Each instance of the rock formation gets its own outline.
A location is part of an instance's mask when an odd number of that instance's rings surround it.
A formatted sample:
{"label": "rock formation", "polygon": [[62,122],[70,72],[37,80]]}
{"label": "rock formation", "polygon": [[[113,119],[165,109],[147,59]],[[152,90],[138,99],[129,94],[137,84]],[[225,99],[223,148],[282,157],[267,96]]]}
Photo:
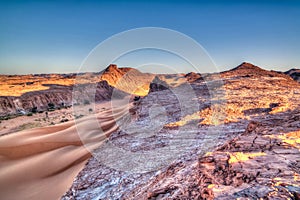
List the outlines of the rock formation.
{"label": "rock formation", "polygon": [[[87,102],[110,100],[114,91],[114,97],[120,98],[128,94],[124,92],[118,90],[111,86],[105,81],[101,81],[93,84],[82,84],[76,85],[76,89],[74,91],[72,86],[54,85],[47,85],[50,89],[38,91],[28,92],[17,97],[14,96],[0,97],[0,116],[2,116],[10,114],[14,114],[21,110],[28,112],[31,112],[33,108],[37,107],[37,111],[43,111],[49,108],[49,103],[54,104],[55,107],[60,107],[69,106],[73,104],[83,104]],[[78,96],[78,99],[73,99],[74,96]]]}
{"label": "rock formation", "polygon": [[110,85],[123,91],[132,94],[143,96],[147,95],[149,90],[149,85],[152,80],[154,77],[154,75],[146,73],[142,73],[136,69],[130,68],[118,68],[117,65],[112,64],[106,68],[101,74],[101,80],[106,80]]}
{"label": "rock formation", "polygon": [[[147,94],[149,89],[149,84],[153,78],[153,75],[142,73],[135,69],[129,68],[119,68],[115,65],[109,65],[103,72],[97,73],[62,74],[51,74],[29,75],[11,75],[7,76],[3,75],[0,76],[0,116],[19,113],[19,111],[30,112],[32,108],[37,107],[38,110],[46,110],[49,103],[52,103],[57,107],[75,104],[80,104],[86,101],[92,102],[97,101],[110,100],[113,93],[114,98],[120,98],[127,94],[134,94],[143,96]],[[73,96],[78,97],[77,99],[72,99]]]}
{"label": "rock formation", "polygon": [[295,81],[300,82],[300,69],[291,69],[285,72],[284,73],[292,77]]}
{"label": "rock formation", "polygon": [[[94,157],[90,159],[84,169],[78,175],[69,191],[61,199],[232,199],[299,199],[300,195],[300,145],[299,136],[300,98],[300,85],[289,76],[284,74],[262,69],[249,63],[243,63],[238,67],[220,74],[208,74],[203,80],[198,78],[190,81],[189,86],[194,92],[193,96],[189,93],[188,88],[181,84],[171,90],[152,86],[148,95],[142,98],[136,109],[137,121],[129,124],[127,128],[121,128],[110,136],[108,141],[120,148],[127,154],[107,158],[109,163],[101,162]],[[143,172],[137,173],[131,172],[139,167],[151,168],[151,163],[161,162],[167,160],[161,167]],[[139,156],[139,161],[126,159],[122,163],[122,158],[127,156],[128,152]],[[149,155],[159,149],[163,150],[157,157]],[[138,132],[146,132],[150,136],[136,137]],[[173,76],[168,78],[159,76],[160,81],[173,80]],[[94,152],[100,154],[105,152],[105,146]],[[210,87],[211,82],[218,82],[217,87]],[[198,105],[196,112],[190,112],[194,105]],[[125,162],[128,170],[120,168]],[[143,160],[143,154],[148,156]],[[158,108],[160,112],[153,112]],[[186,77],[180,75],[176,77]]]}
{"label": "rock formation", "polygon": [[[83,170],[79,173],[70,189],[61,199],[238,199],[300,199],[300,140],[300,125],[300,87],[295,70],[285,73],[265,70],[249,63],[243,63],[236,68],[217,74],[208,74],[202,75],[194,73],[184,74],[157,75],[145,74],[130,68],[119,68],[115,65],[111,65],[101,73],[88,73],[64,75],[46,75],[0,76],[1,83],[0,90],[4,94],[0,99],[0,115],[16,112],[19,108],[29,110],[33,108],[46,109],[50,101],[55,105],[75,103],[81,104],[87,101],[109,100],[112,96],[122,98],[129,93],[143,97],[136,102],[134,108],[122,109],[122,117],[118,118],[98,116],[104,128],[113,128],[101,146],[96,148]],[[91,129],[83,125],[88,136],[99,136],[98,130]],[[63,132],[67,133],[63,138],[68,140],[70,128],[66,128]],[[9,88],[17,90],[8,96]],[[90,123],[89,118],[83,118],[84,122]],[[72,126],[72,134],[77,127]],[[34,142],[34,140],[26,140],[25,142]],[[49,129],[58,127],[52,125]]]}
{"label": "rock formation", "polygon": [[188,82],[193,82],[199,79],[201,79],[201,74],[193,72],[189,72],[191,73],[187,73],[185,76],[185,78],[186,78]]}
{"label": "rock formation", "polygon": [[45,90],[29,92],[21,95],[22,96],[16,97],[14,96],[0,97],[0,116],[3,116],[9,114],[13,114],[21,110],[27,111],[31,111],[32,108],[37,107],[38,110],[46,110],[48,107],[48,103],[52,103],[56,106],[61,106],[62,104],[67,105],[71,105],[72,103],[72,88],[69,86],[67,86],[51,85],[49,89]]}
{"label": "rock formation", "polygon": [[166,82],[161,80],[158,76],[154,76],[156,77],[151,81],[150,86],[149,92],[153,92],[157,91],[164,90],[168,89],[170,87]]}

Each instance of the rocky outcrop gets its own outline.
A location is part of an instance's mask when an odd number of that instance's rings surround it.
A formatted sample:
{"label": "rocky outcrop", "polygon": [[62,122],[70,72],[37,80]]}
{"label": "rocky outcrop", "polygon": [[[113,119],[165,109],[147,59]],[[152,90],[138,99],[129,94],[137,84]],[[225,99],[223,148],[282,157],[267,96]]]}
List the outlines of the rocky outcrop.
{"label": "rocky outcrop", "polygon": [[[49,103],[52,103],[57,107],[74,104],[78,104],[96,101],[110,100],[113,94],[113,98],[121,98],[129,94],[134,94],[142,96],[148,94],[150,81],[153,79],[153,75],[139,72],[138,70],[130,68],[119,68],[115,65],[111,65],[102,72],[98,73],[59,74],[19,75],[0,75],[0,116],[19,113],[19,111],[24,112],[28,112],[35,107],[39,110],[46,110]],[[74,95],[75,99],[72,98]]]}
{"label": "rocky outcrop", "polygon": [[244,62],[243,63],[236,67],[228,71],[223,72],[220,74],[224,77],[230,76],[241,77],[262,77],[260,76],[269,77],[276,77],[279,79],[283,79],[292,80],[291,77],[282,73],[279,73],[275,71],[269,71],[261,68],[257,66],[250,63]]}
{"label": "rocky outcrop", "polygon": [[[300,195],[300,180],[297,178],[299,174],[298,166],[298,162],[300,158],[299,147],[287,143],[281,139],[283,135],[291,133],[300,132],[293,119],[300,116],[300,111],[295,112],[280,113],[276,116],[272,116],[259,122],[250,122],[244,134],[230,141],[214,152],[200,159],[199,164],[200,173],[205,175],[210,173],[211,177],[205,176],[211,180],[211,184],[207,186],[216,199],[250,198],[255,199],[266,198],[279,199],[286,198],[297,199]],[[280,132],[276,131],[280,128],[286,129]],[[204,162],[209,159],[211,162]],[[293,139],[293,135],[289,139]]]}
{"label": "rocky outcrop", "polygon": [[112,86],[127,93],[134,94],[140,96],[144,96],[148,94],[149,89],[149,85],[152,80],[154,77],[154,75],[147,73],[143,73],[133,68],[118,68],[117,65],[112,64],[106,68],[102,73],[101,71],[101,80],[105,80],[106,81]]}
{"label": "rocky outcrop", "polygon": [[188,82],[193,82],[198,80],[202,78],[202,77],[199,73],[191,72],[189,74],[188,72],[185,76],[185,78],[186,78]]}
{"label": "rocky outcrop", "polygon": [[[299,141],[296,145],[292,145],[283,140],[283,135],[288,135],[289,140],[296,141],[300,133],[294,118],[300,117],[300,111],[295,112],[282,113],[259,122],[251,121],[243,134],[227,142],[223,145],[212,152],[208,152],[203,156],[191,163],[178,164],[171,166],[162,174],[158,176],[143,190],[139,191],[140,194],[139,199],[229,199],[245,198],[256,199],[298,199],[300,195],[299,162],[300,157],[299,148]],[[134,193],[126,197],[135,198]],[[284,132],[279,133],[278,130],[284,128]]]}
{"label": "rocky outcrop", "polygon": [[17,113],[21,111],[30,112],[36,107],[37,111],[43,111],[49,108],[49,103],[53,104],[57,108],[62,107],[69,106],[73,104],[85,104],[99,101],[110,100],[114,94],[113,98],[122,98],[128,94],[115,88],[111,86],[105,81],[103,81],[93,84],[82,84],[76,85],[76,88],[74,90],[74,86],[48,85],[49,89],[40,91],[29,92],[22,95],[18,97],[11,96],[5,97],[0,97],[0,116],[4,116],[9,114],[13,114]]}
{"label": "rocky outcrop", "polygon": [[52,103],[56,106],[67,105],[71,105],[72,103],[72,88],[68,86],[61,86],[53,85],[49,87],[51,88],[51,89],[39,91],[29,92],[22,95],[18,97],[11,96],[5,97],[0,97],[0,116],[3,116],[9,114],[14,114],[18,112],[19,111],[25,111],[30,112],[35,106],[39,110],[46,110],[48,107],[48,103]]}
{"label": "rocky outcrop", "polygon": [[295,81],[300,82],[300,69],[291,69],[285,72],[284,73],[292,77]]}
{"label": "rocky outcrop", "polygon": [[[286,75],[261,69],[248,63],[244,63],[235,69],[216,75],[207,75],[206,79],[212,82],[218,81],[218,87],[207,87],[207,83],[200,80],[189,83],[187,88],[181,84],[171,90],[160,89],[155,86],[148,95],[141,99],[136,109],[134,120],[126,128],[122,128],[111,135],[108,142],[133,155],[139,155],[131,158],[122,154],[111,157],[105,156],[109,162],[103,162],[95,157],[91,158],[85,168],[77,177],[72,186],[62,199],[220,199],[234,199],[238,198],[265,199],[271,198],[284,199],[299,199],[300,177],[299,164],[300,159],[299,146],[300,88],[299,84]],[[159,163],[166,160],[159,168],[142,173],[132,172],[140,167],[147,169],[152,166],[151,163]],[[164,81],[181,79],[181,75],[169,77],[164,77]],[[104,146],[94,152],[100,154],[106,151]],[[155,157],[148,153],[163,150]],[[194,95],[190,94],[189,87],[193,89]],[[192,105],[198,105],[195,113]],[[119,168],[125,163],[127,168]],[[143,137],[137,135],[143,133]]]}
{"label": "rocky outcrop", "polygon": [[162,81],[158,76],[154,76],[156,77],[151,81],[150,86],[149,93],[152,92],[163,90],[167,90],[170,86],[164,81]]}

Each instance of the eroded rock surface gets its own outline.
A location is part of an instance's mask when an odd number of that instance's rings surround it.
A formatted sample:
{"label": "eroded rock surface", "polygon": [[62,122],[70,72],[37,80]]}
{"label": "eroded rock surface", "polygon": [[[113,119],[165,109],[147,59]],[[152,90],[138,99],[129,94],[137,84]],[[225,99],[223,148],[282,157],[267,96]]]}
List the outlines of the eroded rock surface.
{"label": "eroded rock surface", "polygon": [[[299,125],[295,125],[294,117],[299,118],[300,112],[292,112],[269,117],[258,122],[254,121],[250,122],[245,132],[221,146],[212,152],[207,152],[204,156],[200,156],[198,160],[180,163],[170,166],[165,172],[154,178],[151,183],[147,183],[147,187],[138,188],[126,197],[132,199],[234,199],[239,198],[262,199],[298,199],[300,194],[299,163],[300,159],[299,144],[295,142],[299,137]],[[297,145],[290,145],[285,140],[279,139],[283,136],[288,138],[286,139],[293,141]]]}
{"label": "eroded rock surface", "polygon": [[[299,199],[300,189],[299,167],[300,155],[300,125],[299,84],[286,75],[271,71],[267,71],[248,63],[243,63],[235,69],[218,74],[206,75],[203,79],[193,75],[193,81],[182,83],[171,88],[162,90],[156,89],[140,100],[128,126],[121,127],[118,131],[112,134],[105,145],[95,151],[95,155],[103,155],[91,158],[85,168],[77,177],[69,191],[61,199],[214,199]],[[112,146],[116,147],[117,152],[115,156],[113,151],[108,151]],[[147,134],[139,136],[142,132]],[[144,166],[145,172],[141,172]]]}

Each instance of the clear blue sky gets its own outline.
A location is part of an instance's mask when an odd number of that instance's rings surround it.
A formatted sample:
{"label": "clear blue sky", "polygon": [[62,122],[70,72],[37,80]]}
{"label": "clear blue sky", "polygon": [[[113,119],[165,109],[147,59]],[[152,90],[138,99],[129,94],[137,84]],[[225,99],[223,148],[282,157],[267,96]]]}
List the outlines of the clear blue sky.
{"label": "clear blue sky", "polygon": [[[17,74],[63,72],[76,72],[84,59],[95,46],[112,35],[129,29],[148,26],[170,28],[181,32],[193,38],[204,47],[221,70],[232,68],[244,61],[251,62],[267,69],[286,70],[293,67],[300,68],[300,1],[282,0],[216,1],[178,1],[154,1],[85,1],[0,1],[0,74]],[[117,64],[129,65],[121,62]]]}

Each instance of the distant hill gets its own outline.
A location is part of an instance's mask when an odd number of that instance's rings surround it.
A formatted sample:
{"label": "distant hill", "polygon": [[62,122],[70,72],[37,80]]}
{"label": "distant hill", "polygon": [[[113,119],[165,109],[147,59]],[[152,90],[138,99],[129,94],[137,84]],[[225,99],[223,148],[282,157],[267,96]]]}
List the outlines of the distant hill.
{"label": "distant hill", "polygon": [[250,63],[244,62],[232,69],[224,72],[221,72],[222,77],[226,77],[230,76],[231,77],[235,76],[238,77],[242,76],[247,77],[256,77],[256,78],[264,76],[265,77],[278,77],[283,78],[289,80],[291,80],[290,76],[284,74],[279,72],[266,70],[258,66],[252,64]]}

